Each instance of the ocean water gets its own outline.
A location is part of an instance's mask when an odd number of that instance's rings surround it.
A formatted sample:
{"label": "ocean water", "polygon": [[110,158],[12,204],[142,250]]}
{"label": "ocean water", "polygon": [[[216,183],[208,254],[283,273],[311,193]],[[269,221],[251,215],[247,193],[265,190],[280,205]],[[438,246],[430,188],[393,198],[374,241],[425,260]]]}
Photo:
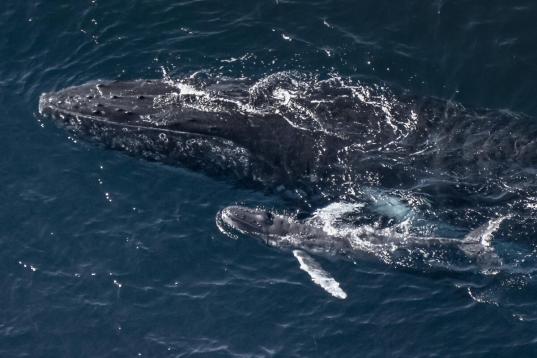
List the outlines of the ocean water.
{"label": "ocean water", "polygon": [[[336,257],[318,259],[349,294],[346,300],[335,299],[310,281],[290,252],[274,249],[249,239],[233,240],[218,229],[214,218],[222,208],[234,204],[290,210],[290,204],[280,196],[242,185],[232,179],[212,177],[181,168],[146,161],[81,141],[37,116],[39,94],[97,79],[180,78],[203,70],[221,76],[259,79],[283,71],[322,77],[343,77],[421,96],[432,96],[459,103],[469,108],[491,108],[513,116],[519,113],[537,118],[537,27],[537,5],[530,1],[234,1],[230,2],[149,0],[20,1],[4,0],[0,6],[0,171],[0,357],[118,357],[249,356],[360,357],[534,356],[537,352],[536,210],[535,186],[521,182],[485,202],[450,198],[450,216],[465,215],[458,223],[465,233],[499,215],[507,219],[493,239],[499,255],[504,258],[504,269],[496,274],[451,269],[423,270],[372,258],[352,261]],[[527,167],[524,174],[535,179],[535,167]]]}

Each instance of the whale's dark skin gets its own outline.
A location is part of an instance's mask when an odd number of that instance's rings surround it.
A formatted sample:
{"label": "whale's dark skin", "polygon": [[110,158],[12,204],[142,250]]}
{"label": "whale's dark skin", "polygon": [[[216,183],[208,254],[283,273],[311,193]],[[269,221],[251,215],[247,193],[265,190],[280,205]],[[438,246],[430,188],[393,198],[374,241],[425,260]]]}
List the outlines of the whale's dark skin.
{"label": "whale's dark skin", "polygon": [[[438,193],[446,179],[464,194],[473,195],[475,179],[491,181],[484,195],[496,195],[504,183],[534,185],[535,178],[526,171],[537,165],[537,122],[525,116],[490,110],[469,110],[459,105],[435,99],[402,95],[386,109],[380,107],[352,89],[326,81],[295,95],[285,108],[274,87],[285,87],[286,82],[256,91],[241,80],[221,80],[203,85],[205,96],[163,80],[136,80],[132,81],[99,81],[44,94],[40,98],[40,114],[52,117],[81,137],[152,160],[203,170],[211,174],[233,174],[242,181],[261,183],[263,187],[279,190],[294,191],[296,195],[326,201],[351,197],[365,185],[387,188],[404,188]],[[427,185],[423,185],[424,178],[431,178]]]}

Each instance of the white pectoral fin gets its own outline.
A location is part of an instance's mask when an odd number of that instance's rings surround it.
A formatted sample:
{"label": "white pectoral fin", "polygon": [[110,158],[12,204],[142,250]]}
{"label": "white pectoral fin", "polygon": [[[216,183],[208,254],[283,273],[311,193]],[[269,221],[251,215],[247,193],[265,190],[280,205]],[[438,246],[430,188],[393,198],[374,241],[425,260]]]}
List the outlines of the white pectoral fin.
{"label": "white pectoral fin", "polygon": [[314,283],[315,283],[321,287],[334,297],[341,299],[345,299],[348,295],[340,288],[340,284],[326,271],[322,268],[318,262],[309,255],[303,251],[299,250],[294,250],[293,253],[300,265],[300,269],[308,273]]}

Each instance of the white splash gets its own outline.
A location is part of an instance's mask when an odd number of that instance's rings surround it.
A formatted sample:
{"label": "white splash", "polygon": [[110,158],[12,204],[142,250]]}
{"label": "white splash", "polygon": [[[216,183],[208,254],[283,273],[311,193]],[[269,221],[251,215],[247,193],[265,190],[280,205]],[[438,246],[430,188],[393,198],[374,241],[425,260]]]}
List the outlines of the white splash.
{"label": "white splash", "polygon": [[197,89],[190,85],[184,83],[178,82],[177,82],[173,85],[180,90],[180,94],[181,96],[186,95],[203,96],[207,96],[207,93],[203,91]]}
{"label": "white splash", "polygon": [[351,229],[350,228],[346,229],[338,226],[336,221],[341,218],[346,214],[355,212],[360,210],[366,205],[363,203],[355,203],[335,202],[337,203],[332,203],[323,208],[316,210],[309,221],[311,224],[318,223],[322,225],[322,229],[329,235],[334,236],[340,236],[343,234],[348,234]]}
{"label": "white splash", "polygon": [[285,34],[282,34],[282,38],[287,41],[292,41],[292,38],[289,36]]}

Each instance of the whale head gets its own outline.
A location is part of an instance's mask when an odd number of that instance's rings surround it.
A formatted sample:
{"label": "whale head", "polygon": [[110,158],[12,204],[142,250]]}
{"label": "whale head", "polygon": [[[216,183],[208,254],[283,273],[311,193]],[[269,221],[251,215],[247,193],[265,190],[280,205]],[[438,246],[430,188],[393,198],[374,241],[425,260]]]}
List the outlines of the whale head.
{"label": "whale head", "polygon": [[[141,130],[168,131],[181,132],[204,135],[227,137],[232,137],[229,120],[225,115],[226,111],[222,108],[218,111],[211,107],[211,111],[198,105],[203,93],[188,88],[175,86],[171,83],[161,80],[137,80],[133,81],[99,81],[71,87],[55,92],[43,93],[39,100],[39,114],[51,117],[59,124],[74,128],[83,122],[98,123],[109,127],[126,128],[137,128]],[[240,118],[234,117],[234,124],[239,128],[245,125],[239,126]]]}
{"label": "whale head", "polygon": [[108,147],[169,164],[178,164],[194,169],[200,168],[211,173],[233,172],[241,179],[249,179],[257,182],[283,184],[307,173],[312,159],[313,137],[308,133],[298,132],[275,113],[253,113],[243,106],[248,97],[248,86],[241,90],[234,87],[221,85],[217,88],[198,90],[192,86],[161,80],[135,80],[131,81],[97,81],[42,94],[39,101],[39,113],[43,116],[52,118],[58,125],[65,127],[79,137],[103,144]]}
{"label": "whale head", "polygon": [[221,220],[228,226],[233,229],[246,235],[267,238],[273,236],[286,236],[293,228],[294,222],[287,217],[261,208],[251,208],[240,206],[230,206],[223,209],[220,214]]}
{"label": "whale head", "polygon": [[282,249],[301,249],[311,252],[324,254],[329,252],[334,253],[343,253],[351,251],[348,241],[331,237],[319,227],[306,222],[299,221],[295,217],[280,213],[273,212],[262,208],[252,208],[234,205],[225,208],[221,210],[217,218],[218,226],[223,233],[229,236],[236,237],[232,232],[237,232],[247,237],[256,239],[270,246]]}

